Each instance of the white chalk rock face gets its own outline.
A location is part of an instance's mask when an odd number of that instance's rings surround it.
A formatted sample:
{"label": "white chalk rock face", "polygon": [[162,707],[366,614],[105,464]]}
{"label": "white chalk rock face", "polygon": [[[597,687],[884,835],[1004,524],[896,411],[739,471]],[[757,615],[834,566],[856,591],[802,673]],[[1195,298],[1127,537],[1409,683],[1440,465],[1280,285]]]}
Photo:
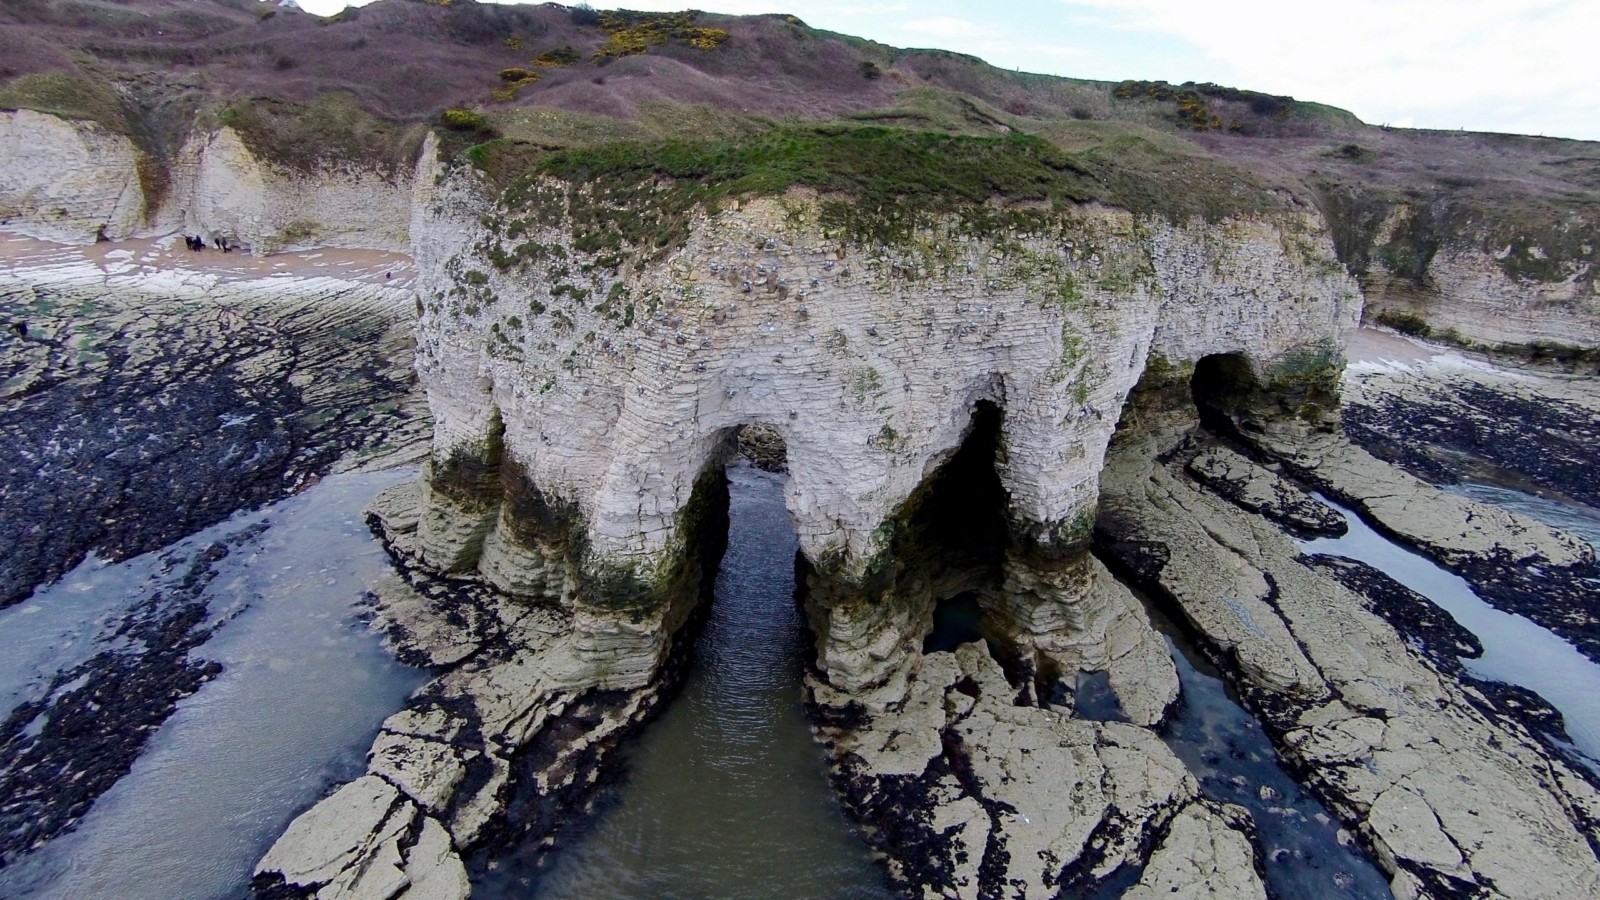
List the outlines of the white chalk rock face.
{"label": "white chalk rock face", "polygon": [[131,140],[91,122],[70,120],[28,110],[0,111],[0,224],[29,236],[69,243],[91,243],[101,235],[113,239],[130,236],[144,226],[146,199],[139,177],[139,152]]}
{"label": "white chalk rock face", "polygon": [[[1383,323],[1385,313],[1415,316],[1425,322],[1434,334],[1488,346],[1552,344],[1587,349],[1600,348],[1600,280],[1595,277],[1596,249],[1592,244],[1577,247],[1580,258],[1563,261],[1560,248],[1496,243],[1486,235],[1476,234],[1467,241],[1445,242],[1426,264],[1426,278],[1420,282],[1389,269],[1377,253],[1363,282],[1369,306],[1367,319]],[[1380,229],[1376,242],[1383,245],[1410,222],[1415,212],[1403,206],[1390,215]],[[1581,227],[1581,221],[1564,223],[1569,228]]]}
{"label": "white chalk rock face", "polygon": [[301,247],[335,247],[408,251],[413,187],[412,171],[393,175],[353,165],[325,165],[314,172],[295,171],[255,156],[231,127],[191,137],[175,161],[172,199],[163,209],[163,221],[181,230],[226,236],[230,241],[260,254]]}
{"label": "white chalk rock face", "polygon": [[488,208],[467,189],[446,188],[416,229],[423,314],[419,326],[419,369],[436,418],[435,461],[480,453],[494,421],[502,422],[504,452],[541,491],[577,505],[592,554],[646,576],[663,566],[682,537],[677,526],[700,472],[717,459],[741,424],[768,424],[786,441],[790,474],[788,500],[805,556],[847,576],[859,575],[885,548],[887,524],[919,484],[960,445],[977,401],[990,400],[1004,409],[1004,458],[999,466],[1014,528],[1044,546],[1080,542],[1092,520],[1102,459],[1123,401],[1153,355],[1190,361],[1211,353],[1242,352],[1265,375],[1285,357],[1333,355],[1358,317],[1359,297],[1310,217],[1178,227],[1102,207],[1074,210],[1051,238],[1015,234],[983,241],[941,226],[900,247],[851,247],[821,233],[814,197],[764,198],[695,222],[686,246],[638,272],[613,270],[572,246],[577,235],[549,229],[523,236],[537,265],[501,272],[486,254],[500,242],[476,221]]}
{"label": "white chalk rock face", "polygon": [[[259,254],[294,248],[327,247],[409,251],[415,186],[414,169],[406,166],[393,173],[349,163],[326,163],[314,171],[296,171],[255,156],[231,127],[195,133],[168,162],[152,161],[127,138],[92,122],[70,120],[28,110],[0,111],[0,227],[43,239],[73,243],[177,232],[224,238],[232,245]],[[158,195],[147,195],[151,178],[161,185]]]}

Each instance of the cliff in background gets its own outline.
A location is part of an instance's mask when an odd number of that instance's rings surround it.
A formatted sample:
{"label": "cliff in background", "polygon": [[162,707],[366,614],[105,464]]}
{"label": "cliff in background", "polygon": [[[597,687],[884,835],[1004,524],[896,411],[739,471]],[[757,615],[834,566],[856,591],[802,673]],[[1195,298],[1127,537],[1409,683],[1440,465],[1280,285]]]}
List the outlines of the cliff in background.
{"label": "cliff in background", "polygon": [[[262,894],[464,896],[467,858],[517,829],[551,829],[621,740],[661,704],[727,523],[724,470],[748,425],[781,445],[814,657],[807,696],[841,796],[904,888],[938,896],[1054,895],[1125,875],[1152,897],[1205,871],[1211,896],[1266,896],[1249,816],[1211,801],[1155,732],[1180,693],[1175,666],[1144,605],[1089,552],[1090,543],[1171,599],[1211,645],[1290,758],[1408,897],[1529,884],[1528,897],[1594,893],[1598,791],[1505,710],[1477,700],[1352,595],[1313,573],[1270,519],[1320,508],[1291,477],[1391,518],[1429,554],[1492,567],[1501,552],[1563,605],[1593,573],[1594,555],[1549,527],[1480,509],[1399,475],[1343,441],[1337,404],[1344,346],[1363,314],[1399,328],[1581,363],[1596,351],[1594,147],[1570,141],[1373,129],[1334,109],[1215,85],[1104,84],[1008,73],[956,54],[899,50],[811,29],[792,16],[606,13],[429,0],[388,0],[326,19],[243,0],[21,0],[0,11],[8,80],[0,90],[0,215],[8,228],[65,241],[197,233],[259,254],[309,244],[408,249],[416,259],[416,371],[434,417],[433,455],[418,481],[384,492],[371,514],[415,589],[379,599],[402,641],[439,675],[383,726],[362,776],[300,816],[257,867]],[[948,652],[927,646],[937,604],[960,595],[977,603],[985,637]],[[1070,695],[1082,674],[1103,674],[1126,722],[1076,716]],[[1460,779],[1522,804],[1485,818]],[[1191,488],[1185,471],[1232,485],[1232,501]]]}
{"label": "cliff in background", "polygon": [[75,241],[184,230],[229,238],[258,252],[305,245],[401,247],[417,150],[428,125],[445,126],[447,156],[471,147],[485,168],[552,149],[674,139],[724,139],[801,121],[842,122],[965,135],[1032,134],[1068,151],[1137,213],[1169,208],[1187,193],[1281,191],[1322,212],[1342,263],[1362,284],[1369,320],[1450,341],[1588,366],[1600,348],[1596,270],[1600,232],[1600,147],[1579,141],[1370,127],[1341,111],[1288,98],[1211,85],[1093,82],[997,70],[971,57],[939,51],[903,50],[810,28],[793,16],[586,13],[559,6],[502,6],[463,0],[388,0],[326,18],[246,0],[128,0],[18,0],[0,12],[0,111],[0,167],[0,221],[30,233]]}

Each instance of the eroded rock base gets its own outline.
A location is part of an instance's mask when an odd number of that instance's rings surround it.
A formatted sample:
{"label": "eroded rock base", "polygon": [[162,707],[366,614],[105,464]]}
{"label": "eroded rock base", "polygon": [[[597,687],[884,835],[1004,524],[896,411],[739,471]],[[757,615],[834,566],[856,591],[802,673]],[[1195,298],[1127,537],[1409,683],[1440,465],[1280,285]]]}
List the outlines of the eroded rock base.
{"label": "eroded rock base", "polygon": [[[402,659],[434,668],[439,676],[414,695],[405,709],[386,720],[368,755],[368,773],[301,814],[258,865],[254,883],[258,896],[449,898],[468,896],[470,857],[514,841],[555,843],[557,832],[576,817],[604,776],[613,751],[648,720],[681,681],[682,654],[664,659],[654,678],[642,685],[617,681],[593,652],[594,631],[575,627],[572,613],[555,604],[512,598],[480,582],[435,575],[420,563],[418,486],[408,482],[379,496],[369,517],[399,565],[399,573],[380,586],[374,601],[379,620]],[[711,540],[694,563],[713,569],[722,545]]]}
{"label": "eroded rock base", "polygon": [[818,738],[829,748],[835,785],[851,814],[862,822],[872,845],[887,858],[891,877],[908,895],[946,897],[1046,897],[1091,888],[1118,874],[1138,879],[1129,896],[1157,897],[1182,884],[1190,897],[1265,897],[1248,813],[1202,799],[1195,779],[1152,729],[1126,723],[1089,721],[1030,700],[1029,686],[1014,685],[982,641],[924,655],[913,665],[903,698],[861,697],[840,693],[815,677],[808,684]]}

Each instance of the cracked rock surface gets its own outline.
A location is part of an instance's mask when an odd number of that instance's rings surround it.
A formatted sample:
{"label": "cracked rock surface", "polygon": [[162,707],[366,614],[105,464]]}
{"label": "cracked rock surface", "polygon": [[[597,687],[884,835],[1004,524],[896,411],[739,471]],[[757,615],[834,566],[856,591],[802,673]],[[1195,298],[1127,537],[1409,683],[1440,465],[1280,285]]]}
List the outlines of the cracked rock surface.
{"label": "cracked rock surface", "polygon": [[1573,643],[1592,660],[1600,660],[1600,617],[1592,602],[1600,571],[1594,548],[1578,538],[1526,516],[1452,495],[1384,462],[1337,434],[1311,437],[1266,438],[1263,443],[1296,474],[1340,500],[1357,508],[1376,528],[1462,575],[1485,601],[1508,612],[1521,614]]}
{"label": "cracked rock surface", "polygon": [[192,273],[108,275],[95,265],[65,263],[0,271],[0,412],[0,432],[6,446],[0,479],[0,607],[18,602],[92,553],[111,562],[161,547],[235,512],[281,498],[333,469],[415,461],[431,422],[412,391],[410,326],[412,300],[408,291],[325,278],[269,278],[231,282]]}
{"label": "cracked rock surface", "polygon": [[218,674],[221,667],[194,654],[234,611],[209,609],[207,589],[230,553],[249,557],[266,525],[242,526],[221,539],[173,543],[239,511],[284,497],[331,471],[410,461],[423,451],[430,421],[412,391],[408,295],[399,289],[335,278],[223,278],[189,269],[138,273],[57,248],[21,256],[9,240],[0,254],[0,431],[0,607],[16,604],[90,555],[111,562],[167,546],[150,567],[148,592],[102,625],[93,650],[53,675],[0,722],[0,865],[73,828],[95,801],[125,774],[180,701]]}
{"label": "cracked rock surface", "polygon": [[[1119,564],[1175,603],[1226,670],[1233,672],[1248,704],[1261,716],[1286,762],[1373,848],[1398,897],[1474,895],[1532,897],[1593,896],[1600,888],[1600,795],[1585,773],[1572,767],[1534,735],[1518,711],[1427,657],[1372,608],[1374,601],[1313,566],[1272,523],[1210,492],[1185,474],[1181,457],[1168,464],[1155,463],[1149,447],[1126,446],[1107,461],[1100,528],[1102,543]],[[1411,478],[1373,461],[1361,482],[1374,493],[1405,489]],[[1523,540],[1559,552],[1542,531],[1493,533],[1495,541]]]}
{"label": "cracked rock surface", "polygon": [[1182,882],[1198,892],[1189,896],[1264,897],[1242,811],[1225,811],[1201,801],[1195,779],[1152,730],[1132,724],[1090,721],[1024,701],[983,643],[968,643],[953,651],[925,654],[914,664],[903,698],[875,697],[867,705],[815,678],[808,684],[819,721],[818,735],[830,747],[835,783],[852,814],[862,821],[874,846],[888,857],[891,876],[911,895],[952,897],[1047,896],[1094,885],[1124,867],[1138,868],[1153,846],[1157,852],[1144,867],[1143,882],[1151,890]]}
{"label": "cracked rock surface", "polygon": [[[419,506],[414,482],[381,493],[368,512],[400,566],[400,574],[380,584],[376,593],[377,619],[400,658],[432,668],[439,674],[383,725],[368,754],[368,772],[300,815],[255,868],[257,896],[456,898],[468,896],[464,859],[472,852],[525,836],[547,837],[569,821],[572,806],[593,786],[596,773],[617,744],[653,713],[674,683],[670,673],[642,687],[619,687],[579,657],[570,613],[506,596],[475,582],[438,578],[417,566]],[[403,826],[389,827],[396,815],[405,821]]]}

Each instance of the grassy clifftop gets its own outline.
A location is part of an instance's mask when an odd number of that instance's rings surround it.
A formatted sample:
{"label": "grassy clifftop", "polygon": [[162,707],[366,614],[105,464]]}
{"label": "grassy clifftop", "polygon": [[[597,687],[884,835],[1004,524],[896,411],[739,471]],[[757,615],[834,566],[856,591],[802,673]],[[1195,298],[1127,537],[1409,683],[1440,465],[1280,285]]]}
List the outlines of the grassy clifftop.
{"label": "grassy clifftop", "polygon": [[[1424,271],[1431,253],[1451,244],[1488,249],[1514,279],[1559,280],[1593,265],[1600,230],[1600,146],[1575,141],[1369,127],[1343,111],[1290,98],[1215,85],[1133,81],[1116,84],[1006,71],[954,52],[894,48],[812,28],[793,15],[597,12],[551,4],[509,6],[465,0],[384,0],[327,18],[248,0],[12,0],[0,5],[0,108],[29,108],[86,120],[131,137],[146,155],[146,182],[158,197],[167,161],[192,127],[230,123],[260,156],[297,170],[347,162],[394,172],[409,161],[424,128],[457,109],[445,144],[492,173],[502,187],[534,171],[624,194],[647,182],[671,180],[660,202],[713,202],[729,189],[767,191],[794,184],[857,195],[864,210],[892,204],[913,214],[945,204],[972,205],[978,192],[1048,203],[1099,201],[1176,218],[1218,216],[1294,203],[1322,208],[1338,237],[1341,257],[1357,275],[1376,261],[1399,273]],[[1410,217],[1397,235],[1378,233],[1395,209]],[[857,222],[868,233],[894,224]]]}
{"label": "grassy clifftop", "polygon": [[[593,238],[595,252],[652,255],[680,244],[687,237],[692,213],[742,195],[776,195],[799,185],[823,194],[820,226],[846,240],[864,244],[896,244],[939,217],[955,216],[961,229],[979,236],[1046,229],[1061,206],[1097,202],[1182,220],[1197,216],[1210,220],[1279,208],[1282,202],[1246,174],[1215,161],[1199,162],[1213,178],[1193,180],[1192,161],[1155,151],[1153,143],[1124,135],[1119,140],[1070,151],[1036,135],[977,136],[843,123],[828,125],[788,125],[717,139],[604,143],[517,157],[500,206],[508,228],[519,230],[529,223],[566,224]],[[479,153],[489,166],[506,165],[492,153]]]}

